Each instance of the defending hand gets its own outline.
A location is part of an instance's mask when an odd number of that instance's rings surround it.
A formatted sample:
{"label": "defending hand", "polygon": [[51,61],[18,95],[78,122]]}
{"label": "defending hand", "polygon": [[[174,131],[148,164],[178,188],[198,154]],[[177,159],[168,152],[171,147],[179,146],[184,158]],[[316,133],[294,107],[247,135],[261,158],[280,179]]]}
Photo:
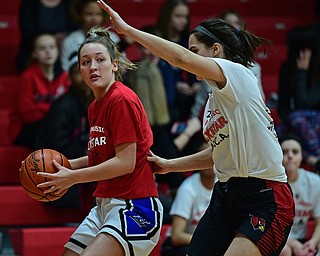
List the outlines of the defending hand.
{"label": "defending hand", "polygon": [[117,12],[116,12],[108,5],[102,0],[97,0],[97,2],[100,7],[101,8],[108,13],[110,17],[110,21],[111,21],[113,25],[115,30],[117,33],[127,35],[127,33],[126,32],[132,28],[132,27],[127,24],[119,15]]}
{"label": "defending hand", "polygon": [[152,166],[152,170],[154,173],[161,174],[165,174],[171,171],[168,170],[168,160],[155,155],[155,154],[150,151],[150,155],[147,158],[147,160],[151,162]]}

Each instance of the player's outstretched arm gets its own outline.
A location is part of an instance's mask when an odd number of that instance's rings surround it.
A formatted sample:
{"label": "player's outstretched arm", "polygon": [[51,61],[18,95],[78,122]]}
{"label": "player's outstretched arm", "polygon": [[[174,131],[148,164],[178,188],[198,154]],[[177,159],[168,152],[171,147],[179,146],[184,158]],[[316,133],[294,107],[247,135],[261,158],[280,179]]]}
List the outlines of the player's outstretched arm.
{"label": "player's outstretched arm", "polygon": [[[190,52],[183,47],[179,45],[166,40],[154,35],[144,32],[129,25],[120,17],[121,16],[102,0],[97,0],[97,2],[102,9],[106,11],[109,15],[113,26],[117,33],[126,35],[131,38],[135,41],[141,44],[146,48],[152,51],[156,55],[165,59],[172,62],[174,58],[172,56],[176,55],[175,51]],[[167,53],[168,49],[172,51],[172,54]],[[171,58],[168,57],[171,56]],[[175,63],[170,63],[173,64]]]}
{"label": "player's outstretched arm", "polygon": [[147,159],[153,163],[153,172],[160,174],[164,174],[170,172],[181,172],[199,170],[208,169],[213,167],[213,163],[211,155],[212,150],[211,147],[197,153],[191,155],[178,158],[170,159],[165,159],[155,155],[151,152]]}
{"label": "player's outstretched arm", "polygon": [[114,10],[102,0],[97,0],[98,5],[109,14],[110,18],[115,30],[119,33],[129,37],[151,51],[152,53],[169,62],[171,65],[176,66],[200,77],[203,77],[214,81],[216,76],[222,73],[220,69],[216,63],[208,58],[198,55],[192,52],[180,45],[152,34],[150,34],[135,28],[129,25],[120,17],[118,13]]}

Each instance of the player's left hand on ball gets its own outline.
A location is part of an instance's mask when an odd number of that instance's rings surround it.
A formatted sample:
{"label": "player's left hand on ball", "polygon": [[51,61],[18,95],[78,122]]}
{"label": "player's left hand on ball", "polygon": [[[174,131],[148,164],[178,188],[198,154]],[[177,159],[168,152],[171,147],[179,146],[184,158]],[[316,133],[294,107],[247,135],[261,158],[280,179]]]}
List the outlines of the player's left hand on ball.
{"label": "player's left hand on ball", "polygon": [[19,169],[19,172],[21,172],[21,166],[23,166],[24,165],[24,161],[22,161]]}

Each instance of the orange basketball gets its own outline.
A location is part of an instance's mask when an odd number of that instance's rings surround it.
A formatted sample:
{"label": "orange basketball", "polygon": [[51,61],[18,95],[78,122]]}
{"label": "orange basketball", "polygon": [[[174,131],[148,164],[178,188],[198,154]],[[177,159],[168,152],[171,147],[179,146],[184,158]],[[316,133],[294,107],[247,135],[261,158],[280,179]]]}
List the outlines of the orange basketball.
{"label": "orange basketball", "polygon": [[72,168],[67,158],[62,154],[54,150],[50,149],[41,149],[33,152],[27,156],[21,166],[20,175],[20,180],[21,184],[26,192],[32,198],[42,202],[48,202],[56,200],[62,197],[67,191],[67,189],[62,192],[58,194],[52,193],[45,193],[43,192],[49,188],[38,188],[37,185],[44,182],[48,181],[48,179],[37,175],[37,172],[42,172],[53,173],[57,172],[57,168],[53,165],[53,160],[55,160],[61,165],[67,168]]}

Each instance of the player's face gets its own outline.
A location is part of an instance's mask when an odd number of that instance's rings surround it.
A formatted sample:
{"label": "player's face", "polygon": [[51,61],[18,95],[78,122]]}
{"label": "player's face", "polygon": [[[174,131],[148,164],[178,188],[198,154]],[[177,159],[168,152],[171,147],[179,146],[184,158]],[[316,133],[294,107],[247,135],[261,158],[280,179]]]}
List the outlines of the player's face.
{"label": "player's face", "polygon": [[189,50],[199,55],[206,57],[213,57],[212,54],[211,50],[204,44],[198,41],[194,34],[191,34],[189,38]]}
{"label": "player's face", "polygon": [[303,157],[302,156],[302,150],[300,145],[297,141],[292,139],[293,140],[287,140],[283,141],[281,145],[283,152],[284,157],[283,158],[283,164],[285,168],[287,173],[295,171],[299,168]]}
{"label": "player's face", "polygon": [[193,35],[195,34],[191,34],[189,38],[189,50],[197,54],[205,57],[224,58],[226,58],[225,57],[222,45],[219,43],[215,42],[212,46],[213,47],[209,47],[203,43],[197,40],[197,38]]}
{"label": "player's face", "polygon": [[87,84],[93,91],[96,97],[103,96],[110,85],[114,83],[115,79],[115,73],[118,69],[117,61],[111,61],[109,53],[105,46],[99,43],[88,43],[81,48],[80,55],[80,64],[79,69],[81,74],[83,78]]}
{"label": "player's face", "polygon": [[[191,34],[189,38],[189,50],[196,54],[206,57],[213,57],[211,49],[209,48],[204,44],[198,41],[196,37],[192,34]],[[198,77],[197,76],[197,80],[202,80],[202,78]]]}

